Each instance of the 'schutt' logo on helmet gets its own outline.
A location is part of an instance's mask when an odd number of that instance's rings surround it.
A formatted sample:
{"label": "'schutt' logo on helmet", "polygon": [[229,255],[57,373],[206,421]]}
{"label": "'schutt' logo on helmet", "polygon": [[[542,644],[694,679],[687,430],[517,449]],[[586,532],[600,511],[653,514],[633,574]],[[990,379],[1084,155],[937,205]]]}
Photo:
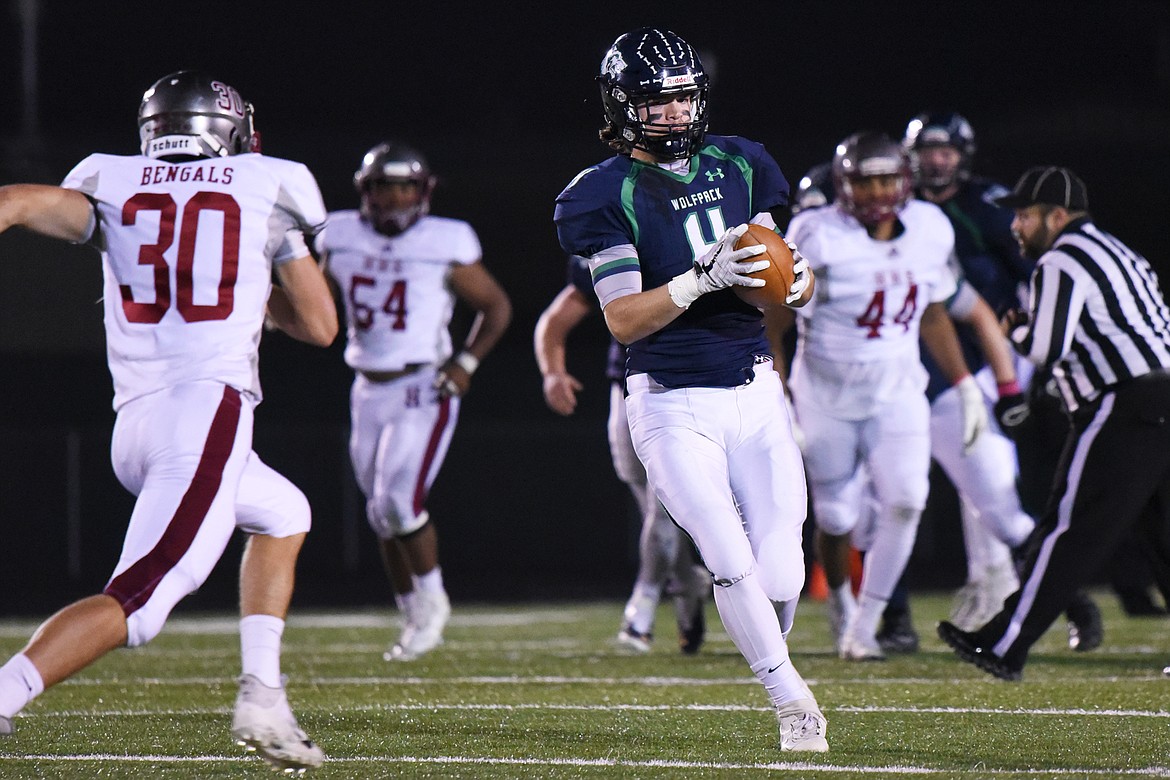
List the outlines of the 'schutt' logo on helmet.
{"label": "'schutt' logo on helmet", "polygon": [[253,108],[233,87],[195,71],[179,71],[162,77],[144,93],[139,109],[138,120],[142,154],[153,158],[172,159],[220,157],[258,150],[259,144],[253,125]]}

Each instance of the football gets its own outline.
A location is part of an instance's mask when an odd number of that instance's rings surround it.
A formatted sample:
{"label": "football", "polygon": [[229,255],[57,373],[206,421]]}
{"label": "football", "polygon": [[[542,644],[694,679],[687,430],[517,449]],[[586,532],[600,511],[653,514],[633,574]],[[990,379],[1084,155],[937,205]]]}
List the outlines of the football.
{"label": "football", "polygon": [[751,259],[767,258],[770,262],[768,267],[748,276],[765,279],[766,284],[762,287],[749,287],[738,285],[732,287],[736,294],[748,304],[762,309],[783,306],[794,278],[793,266],[794,262],[793,254],[782,237],[772,230],[760,224],[749,224],[748,231],[735,243],[736,250],[762,243],[766,248],[766,252]]}

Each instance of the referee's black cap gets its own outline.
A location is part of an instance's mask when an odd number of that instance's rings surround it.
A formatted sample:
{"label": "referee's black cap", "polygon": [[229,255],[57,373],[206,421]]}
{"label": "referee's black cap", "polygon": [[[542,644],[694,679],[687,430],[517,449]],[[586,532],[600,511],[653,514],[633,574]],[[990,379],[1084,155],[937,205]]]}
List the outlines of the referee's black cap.
{"label": "referee's black cap", "polygon": [[993,199],[997,205],[1007,208],[1022,208],[1032,205],[1041,204],[1059,206],[1069,211],[1084,211],[1088,209],[1087,189],[1084,183],[1077,175],[1067,168],[1055,166],[1034,166],[1027,171],[1020,177],[1012,193]]}

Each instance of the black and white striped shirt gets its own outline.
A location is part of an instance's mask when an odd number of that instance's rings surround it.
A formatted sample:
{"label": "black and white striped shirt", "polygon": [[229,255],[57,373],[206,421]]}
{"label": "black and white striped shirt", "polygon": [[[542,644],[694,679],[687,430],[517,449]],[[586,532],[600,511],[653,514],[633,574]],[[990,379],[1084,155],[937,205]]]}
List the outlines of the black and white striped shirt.
{"label": "black and white striped shirt", "polygon": [[1052,366],[1055,380],[1070,411],[1094,399],[1114,385],[1158,369],[1170,367],[1170,311],[1165,302],[1156,275],[1146,259],[1094,225],[1087,217],[1070,222],[1038,262],[1030,283],[1030,324],[1015,329],[1010,336],[1018,351],[1039,366]]}

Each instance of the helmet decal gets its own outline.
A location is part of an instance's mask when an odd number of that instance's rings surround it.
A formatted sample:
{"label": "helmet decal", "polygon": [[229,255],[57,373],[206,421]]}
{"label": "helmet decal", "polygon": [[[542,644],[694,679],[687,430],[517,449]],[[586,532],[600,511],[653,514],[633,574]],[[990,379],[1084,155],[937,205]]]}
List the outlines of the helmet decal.
{"label": "helmet decal", "polygon": [[[598,78],[606,124],[601,133],[602,138],[620,153],[628,154],[634,149],[643,150],[662,160],[684,159],[697,152],[705,136],[707,125],[707,94],[709,79],[695,50],[683,39],[671,31],[652,28],[640,28],[617,38],[603,57]],[[671,125],[655,124],[644,118],[645,106],[652,101],[661,100],[669,101],[674,96],[688,96],[692,102],[690,121]]]}
{"label": "helmet decal", "polygon": [[228,156],[258,150],[258,137],[253,126],[253,108],[235,89],[226,83],[194,71],[177,71],[158,80],[144,94],[139,108],[138,121],[142,155],[154,158],[177,160]]}

